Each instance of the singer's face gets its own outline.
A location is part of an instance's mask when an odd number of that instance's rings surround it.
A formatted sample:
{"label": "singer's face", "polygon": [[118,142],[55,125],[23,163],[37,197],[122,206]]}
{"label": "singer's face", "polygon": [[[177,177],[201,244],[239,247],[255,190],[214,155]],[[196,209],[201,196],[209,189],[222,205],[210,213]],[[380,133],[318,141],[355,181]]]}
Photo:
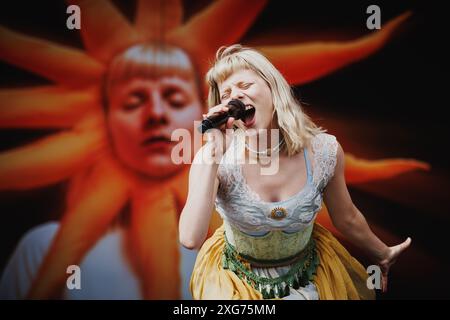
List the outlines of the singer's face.
{"label": "singer's face", "polygon": [[241,122],[248,128],[252,128],[257,130],[262,129],[271,129],[273,106],[271,91],[267,83],[256,73],[252,70],[247,69],[243,69],[235,72],[229,76],[226,80],[219,84],[219,91],[222,103],[227,103],[233,99],[239,99],[249,108],[254,107],[255,111],[254,116]]}
{"label": "singer's face", "polygon": [[172,132],[176,129],[181,128],[187,129],[193,137],[194,121],[201,119],[202,107],[194,77],[188,79],[171,74],[154,79],[142,78],[133,78],[128,81],[117,84],[110,90],[109,101],[109,107],[107,119],[114,151],[123,164],[142,175],[146,177],[161,178],[175,173],[182,169],[181,165],[175,165],[171,159],[171,150],[177,142],[170,141]]}

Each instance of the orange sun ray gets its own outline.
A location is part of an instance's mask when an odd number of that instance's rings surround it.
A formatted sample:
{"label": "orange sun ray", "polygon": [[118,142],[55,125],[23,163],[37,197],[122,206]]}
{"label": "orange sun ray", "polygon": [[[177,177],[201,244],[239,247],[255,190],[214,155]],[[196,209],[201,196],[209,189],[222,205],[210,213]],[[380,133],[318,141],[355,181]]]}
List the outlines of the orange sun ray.
{"label": "orange sun ray", "polygon": [[[146,299],[179,299],[180,297],[179,253],[178,230],[178,215],[176,205],[176,201],[173,194],[164,188],[150,190],[146,189],[136,188],[133,193],[131,222],[129,247],[134,253],[135,264],[142,280],[142,291]],[[159,233],[158,230],[165,230]]]}
{"label": "orange sun ray", "polygon": [[187,199],[189,182],[189,166],[185,166],[185,168],[177,175],[170,179],[164,183],[164,187],[168,189],[169,191],[175,195],[175,199],[180,212],[183,208]]}
{"label": "orange sun ray", "polygon": [[0,190],[11,189],[26,189],[40,187],[61,181],[69,177],[82,168],[92,163],[103,148],[105,144],[103,136],[101,133],[93,131],[88,132],[84,131],[70,131],[55,134],[28,145],[4,152],[0,154]]}
{"label": "orange sun ray", "polygon": [[[186,167],[181,173],[169,180],[164,183],[164,187],[168,189],[175,197],[177,208],[177,212],[180,213],[184,207],[188,195],[189,167]],[[213,233],[216,229],[222,225],[223,221],[218,212],[214,209],[211,215],[207,236],[208,239]],[[141,184],[138,188],[145,189],[153,188],[156,186],[149,184]]]}
{"label": "orange sun ray", "polygon": [[73,174],[69,181],[66,196],[65,194],[66,206],[69,207],[75,207],[83,190],[85,182],[92,173],[94,166],[90,166],[81,171]]}
{"label": "orange sun ray", "polygon": [[67,277],[66,268],[71,265],[80,263],[86,253],[106,231],[111,222],[129,198],[129,183],[127,177],[123,175],[112,160],[107,159],[98,162],[87,179],[83,181],[82,191],[74,206],[68,208],[62,219],[60,227],[40,269],[37,277],[27,297],[34,299],[39,299],[58,296],[62,283],[64,283]]}
{"label": "orange sun ray", "polygon": [[415,170],[430,170],[430,165],[424,162],[412,159],[393,159],[371,160],[360,159],[350,154],[346,153],[345,158],[346,166],[345,173],[345,177],[348,184],[354,184],[386,179],[396,176],[403,173]]}
{"label": "orange sun ray", "polygon": [[81,33],[84,43],[88,52],[94,57],[100,61],[107,63],[110,59],[121,51],[133,44],[145,40],[131,25],[126,19],[109,1],[103,0],[69,0],[68,2],[79,6],[82,14]]}
{"label": "orange sun ray", "polygon": [[18,89],[8,89],[0,90],[0,128],[67,128],[72,126],[77,122],[90,110],[100,109],[99,101],[96,92],[98,91],[92,89],[76,90],[55,86],[47,86],[43,87]]}
{"label": "orange sun ray", "polygon": [[154,40],[163,39],[166,34],[177,27],[181,25],[183,16],[183,9],[180,0],[168,0],[164,1],[156,0],[138,0],[137,7],[136,23],[135,24],[137,30],[144,35],[147,40]]}
{"label": "orange sun ray", "polygon": [[362,59],[372,54],[384,46],[396,30],[412,13],[406,12],[387,23],[378,31],[353,41],[339,42],[319,42],[289,45],[271,46],[266,46],[256,47],[268,57],[286,78],[289,83],[299,85],[315,80],[333,72],[338,69]]}
{"label": "orange sun ray", "polygon": [[25,35],[12,31],[0,26],[0,60],[3,60],[11,64],[25,69],[61,84],[74,85],[98,83],[105,68],[98,62],[79,50],[53,43],[48,41]]}
{"label": "orange sun ray", "polygon": [[185,48],[197,61],[203,75],[205,74],[208,67],[209,61],[214,55],[216,51],[220,46],[229,45],[237,41],[247,31],[249,27],[266,4],[267,0],[249,0],[245,1],[237,0],[220,0],[215,2],[189,20],[186,24],[169,35],[169,39]]}

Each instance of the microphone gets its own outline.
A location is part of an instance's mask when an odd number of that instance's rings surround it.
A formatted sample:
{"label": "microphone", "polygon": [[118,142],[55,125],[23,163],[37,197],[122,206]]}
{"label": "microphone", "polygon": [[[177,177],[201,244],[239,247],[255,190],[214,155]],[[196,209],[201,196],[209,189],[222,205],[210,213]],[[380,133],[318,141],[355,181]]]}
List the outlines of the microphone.
{"label": "microphone", "polygon": [[219,127],[227,121],[229,117],[233,117],[236,120],[244,118],[245,114],[245,107],[244,103],[239,100],[235,99],[230,101],[226,106],[230,109],[226,112],[218,113],[217,112],[203,120],[201,124],[198,129],[203,135],[208,129],[217,128]]}

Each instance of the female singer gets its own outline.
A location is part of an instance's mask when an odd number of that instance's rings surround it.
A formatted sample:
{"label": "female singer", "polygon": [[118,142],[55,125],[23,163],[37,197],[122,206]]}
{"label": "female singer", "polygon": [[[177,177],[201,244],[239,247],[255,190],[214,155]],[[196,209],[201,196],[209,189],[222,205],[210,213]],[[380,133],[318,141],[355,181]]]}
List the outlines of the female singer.
{"label": "female singer", "polygon": [[[366,285],[368,275],[362,265],[348,253],[329,231],[314,221],[324,201],[335,227],[350,241],[364,250],[380,268],[382,277],[382,289],[386,291],[388,271],[397,258],[410,244],[411,238],[396,246],[388,247],[370,229],[364,217],[353,203],[346,186],[344,175],[344,153],[336,138],[315,125],[303,111],[283,76],[262,54],[250,48],[235,45],[218,50],[214,64],[207,74],[209,89],[208,101],[210,108],[207,116],[228,110],[228,102],[236,98],[246,105],[245,118],[237,120],[231,117],[219,132],[224,132],[223,139],[217,139],[211,131],[208,142],[198,151],[190,170],[188,199],[180,217],[179,228],[180,242],[189,249],[200,249],[191,278],[191,291],[194,299],[265,299],[272,298],[295,299],[373,299],[376,293]],[[205,242],[211,213],[215,205],[225,223]],[[269,175],[261,174],[268,163],[278,163],[276,172]],[[267,139],[275,131],[279,133],[279,141]]]}

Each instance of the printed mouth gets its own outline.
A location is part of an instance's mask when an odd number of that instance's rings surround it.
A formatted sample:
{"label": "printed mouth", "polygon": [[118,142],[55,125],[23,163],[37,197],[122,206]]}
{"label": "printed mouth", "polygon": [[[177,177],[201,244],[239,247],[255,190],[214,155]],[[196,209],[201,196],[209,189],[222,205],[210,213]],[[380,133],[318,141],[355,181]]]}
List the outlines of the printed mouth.
{"label": "printed mouth", "polygon": [[152,137],[145,139],[142,143],[143,146],[154,145],[152,144],[161,143],[169,143],[173,142],[166,137],[164,136],[152,136]]}
{"label": "printed mouth", "polygon": [[246,105],[246,108],[244,112],[244,116],[242,120],[247,127],[253,125],[255,119],[256,109],[251,105]]}

